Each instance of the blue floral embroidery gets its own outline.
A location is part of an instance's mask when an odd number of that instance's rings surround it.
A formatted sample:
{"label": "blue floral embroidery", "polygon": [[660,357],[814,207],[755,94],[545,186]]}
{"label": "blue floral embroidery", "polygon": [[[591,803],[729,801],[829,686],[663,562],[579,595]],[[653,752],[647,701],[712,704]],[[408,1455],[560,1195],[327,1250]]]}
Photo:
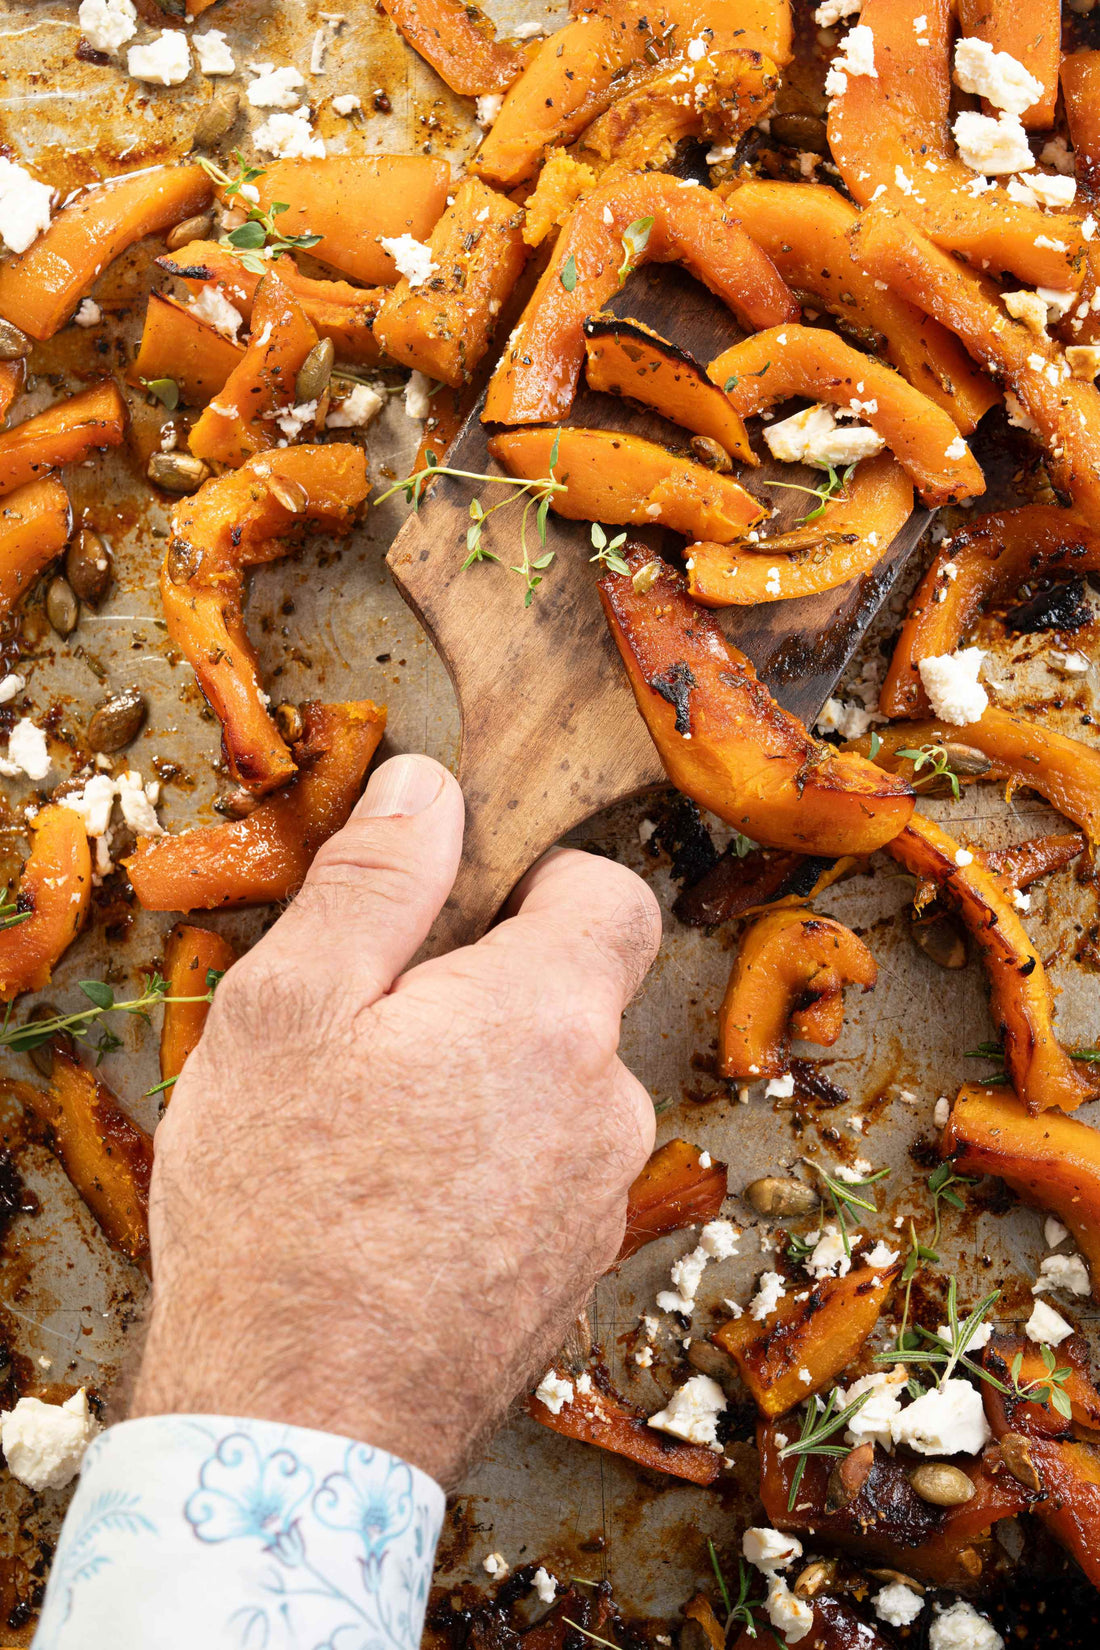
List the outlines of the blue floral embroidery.
{"label": "blue floral embroidery", "polygon": [[236,1433],[222,1440],[199,1474],[200,1487],[188,1500],[184,1512],[198,1539],[213,1543],[248,1537],[258,1538],[285,1563],[300,1563],[304,1551],[297,1521],[292,1517],[313,1489],[313,1475],[290,1450],[280,1449],[262,1457],[254,1440],[246,1434]]}
{"label": "blue floral embroidery", "polygon": [[103,1541],[114,1533],[132,1537],[142,1534],[156,1534],[156,1525],[140,1508],[141,1496],[120,1491],[107,1491],[93,1499],[75,1529],[67,1530],[51,1578],[51,1588],[65,1599],[63,1609],[53,1611],[45,1637],[41,1633],[35,1641],[40,1650],[48,1650],[72,1615],[75,1592],[79,1585],[113,1562],[111,1555],[102,1550]]}
{"label": "blue floral embroidery", "polygon": [[[365,1547],[365,1557],[360,1560],[364,1585],[368,1592],[378,1592],[386,1548],[404,1534],[412,1522],[414,1503],[412,1476],[407,1464],[358,1443],[347,1450],[343,1472],[328,1475],[313,1498],[313,1509],[318,1519],[331,1529],[354,1531]],[[379,1469],[384,1467],[380,1480]]]}

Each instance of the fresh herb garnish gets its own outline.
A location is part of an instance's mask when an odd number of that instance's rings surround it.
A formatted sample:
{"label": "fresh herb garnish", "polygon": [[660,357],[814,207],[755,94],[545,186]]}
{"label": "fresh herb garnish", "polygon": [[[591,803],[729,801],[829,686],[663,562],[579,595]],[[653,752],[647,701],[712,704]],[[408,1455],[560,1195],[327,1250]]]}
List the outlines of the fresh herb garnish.
{"label": "fresh herb garnish", "polygon": [[910,1247],[899,1278],[905,1289],[902,1315],[895,1343],[896,1349],[901,1353],[919,1344],[919,1338],[908,1330],[912,1285],[915,1277],[923,1262],[938,1263],[940,1257],[934,1247],[922,1245],[917,1238],[915,1225],[912,1219],[909,1224]]}
{"label": "fresh herb garnish", "polygon": [[967,1206],[955,1187],[970,1187],[978,1184],[977,1178],[955,1175],[951,1161],[946,1161],[934,1170],[928,1180],[928,1189],[933,1199],[934,1226],[930,1249],[935,1250],[940,1239],[943,1203],[961,1211]]}
{"label": "fresh herb garnish", "polygon": [[577,274],[576,263],[574,254],[570,253],[559,273],[559,280],[563,288],[570,293],[575,289],[577,281]]}
{"label": "fresh herb garnish", "polygon": [[1069,1367],[1057,1367],[1054,1349],[1049,1344],[1041,1344],[1040,1351],[1046,1375],[1021,1383],[1023,1353],[1018,1351],[1011,1362],[1012,1395],[1025,1401],[1034,1402],[1051,1408],[1065,1419],[1072,1419],[1072,1405],[1068,1394],[1064,1389],[1066,1381],[1073,1372]]}
{"label": "fresh herb garnish", "polygon": [[872,761],[878,754],[882,745],[882,741],[880,736],[877,731],[873,731],[870,736],[869,749],[869,757]]}
{"label": "fresh herb garnish", "polygon": [[[142,1019],[149,1025],[149,1010],[163,1002],[185,1003],[213,1002],[213,985],[203,995],[168,996],[168,983],[156,973],[150,977],[140,997],[120,1001],[116,999],[113,988],[104,981],[86,980],[78,982],[79,988],[94,1006],[88,1009],[56,1015],[15,1025],[11,1024],[12,1004],[8,1004],[0,1030],[0,1045],[16,1052],[28,1052],[43,1045],[60,1032],[85,1041],[91,1030],[106,1013],[122,1013]],[[121,1040],[108,1028],[103,1026],[97,1046],[100,1056],[121,1046]]]}
{"label": "fresh herb garnish", "polygon": [[596,1634],[569,1618],[563,1618],[565,1623],[593,1642],[605,1647],[609,1650],[619,1650],[619,1647],[609,1640]]}
{"label": "fresh herb garnish", "polygon": [[[766,1599],[750,1599],[749,1593],[755,1579],[751,1570],[743,1558],[739,1558],[739,1582],[737,1599],[732,1601],[729,1588],[721,1569],[713,1540],[708,1540],[708,1551],[725,1612],[726,1639],[730,1638],[729,1627],[735,1623],[753,1638],[759,1636],[754,1612],[765,1607]],[[785,1642],[773,1633],[777,1643],[786,1650]]]}
{"label": "fresh herb garnish", "polygon": [[173,411],[178,407],[180,399],[179,384],[169,376],[151,379],[140,379],[143,385],[167,410]]}
{"label": "fresh herb garnish", "polygon": [[630,573],[629,565],[619,553],[620,547],[626,542],[626,532],[621,532],[609,541],[603,527],[598,523],[592,523],[590,531],[595,554],[589,558],[591,562],[602,564],[615,574],[626,575]]}
{"label": "fresh herb garnish", "polygon": [[289,210],[289,203],[273,202],[265,210],[251,198],[256,180],[265,175],[265,168],[247,165],[239,151],[234,151],[239,170],[236,177],[231,177],[207,157],[198,157],[198,163],[218,186],[226,199],[240,196],[248,205],[247,221],[219,238],[219,244],[231,251],[250,272],[261,275],[267,272],[271,259],[295,250],[306,250],[318,244],[322,237],[316,234],[282,235],[274,219]]}
{"label": "fresh herb garnish", "polygon": [[840,1411],[836,1410],[838,1388],[833,1388],[821,1410],[813,1400],[808,1404],[804,1415],[799,1439],[782,1446],[779,1452],[780,1460],[796,1457],[796,1462],[788,1499],[788,1511],[793,1511],[807,1460],[812,1455],[842,1457],[850,1453],[848,1446],[827,1442],[845,1428],[853,1417],[871,1397],[871,1391],[865,1392]]}
{"label": "fresh herb garnish", "polygon": [[624,255],[623,261],[618,270],[618,284],[620,289],[646,249],[655,220],[652,216],[636,219],[626,227],[621,240]]}
{"label": "fresh herb garnish", "polygon": [[29,919],[33,914],[32,910],[19,911],[17,900],[11,899],[10,895],[6,890],[0,898],[0,931],[16,927]]}
{"label": "fresh herb garnish", "polygon": [[[913,764],[914,784],[927,783],[946,777],[955,800],[960,800],[961,792],[958,777],[950,767],[948,754],[944,745],[928,744],[918,748],[900,748],[896,754],[900,757],[911,760]],[[916,777],[926,766],[929,770],[919,781]]]}
{"label": "fresh herb garnish", "polygon": [[878,1213],[874,1198],[866,1194],[865,1188],[869,1187],[888,1176],[890,1169],[883,1169],[866,1176],[859,1176],[849,1180],[838,1179],[827,1171],[814,1159],[806,1158],[805,1162],[818,1174],[828,1195],[834,1211],[846,1255],[851,1256],[850,1232],[857,1223],[858,1217],[850,1213],[854,1208],[873,1213]]}
{"label": "fresh herb garnish", "polygon": [[758,849],[759,843],[740,832],[735,830],[729,844],[730,848],[737,858],[743,858]]}
{"label": "fresh herb garnish", "polygon": [[1000,1290],[991,1291],[963,1321],[959,1320],[957,1305],[957,1281],[953,1276],[949,1281],[947,1299],[948,1335],[947,1339],[918,1326],[916,1330],[921,1342],[902,1351],[898,1348],[873,1355],[876,1362],[901,1362],[940,1369],[937,1384],[942,1389],[959,1365],[978,1378],[987,1380],[1004,1391],[1002,1384],[966,1355],[976,1334],[990,1309],[1000,1297]]}
{"label": "fresh herb garnish", "polygon": [[829,501],[842,496],[856,468],[856,462],[847,466],[840,475],[833,465],[828,466],[827,479],[817,488],[796,484],[769,480],[762,484],[767,486],[803,492],[817,499],[818,504],[802,517],[797,519],[797,525],[814,521],[823,514]]}

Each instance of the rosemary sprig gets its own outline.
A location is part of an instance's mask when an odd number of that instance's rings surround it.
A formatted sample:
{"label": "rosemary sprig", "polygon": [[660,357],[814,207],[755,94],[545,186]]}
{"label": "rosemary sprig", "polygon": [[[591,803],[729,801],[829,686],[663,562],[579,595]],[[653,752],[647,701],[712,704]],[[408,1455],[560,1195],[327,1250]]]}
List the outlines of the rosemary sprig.
{"label": "rosemary sprig", "polygon": [[28,920],[33,914],[32,910],[20,911],[17,900],[12,899],[6,890],[0,898],[0,931],[16,927]]}
{"label": "rosemary sprig", "polygon": [[[168,996],[168,982],[157,974],[150,977],[140,997],[121,1001],[116,999],[113,988],[104,981],[86,980],[78,982],[79,988],[92,1004],[91,1008],[14,1025],[11,1021],[13,1004],[8,1003],[0,1030],[0,1047],[10,1048],[14,1052],[28,1052],[43,1045],[59,1033],[66,1033],[78,1040],[86,1040],[91,1030],[108,1013],[122,1013],[139,1018],[150,1024],[149,1010],[158,1004],[168,1002],[179,1003],[212,1002],[216,981],[203,995],[185,996]],[[108,1028],[104,1027],[97,1048],[100,1056],[121,1046],[121,1040]]]}
{"label": "rosemary sprig", "polygon": [[[739,1582],[737,1599],[732,1601],[729,1588],[722,1572],[713,1540],[708,1540],[708,1551],[725,1611],[725,1625],[727,1642],[731,1624],[737,1623],[751,1638],[757,1638],[758,1632],[754,1612],[763,1608],[766,1603],[766,1599],[750,1599],[749,1593],[754,1581],[753,1573],[743,1558],[739,1558]],[[777,1644],[786,1650],[785,1641],[772,1632]]]}
{"label": "rosemary sprig", "polygon": [[[797,520],[797,524],[804,524],[815,520],[822,515],[829,500],[842,496],[856,468],[854,461],[846,467],[840,475],[833,465],[827,466],[827,479],[817,488],[797,484],[774,481],[764,482],[766,486],[803,492],[817,499],[818,504],[805,515]],[[737,381],[733,380],[727,383],[727,389]]]}
{"label": "rosemary sprig", "polygon": [[221,237],[218,243],[231,251],[249,271],[261,275],[267,272],[270,260],[286,252],[309,249],[320,241],[321,236],[316,234],[282,235],[274,219],[289,210],[289,203],[273,202],[264,210],[252,197],[259,194],[254,187],[256,180],[264,175],[265,168],[246,165],[240,151],[234,151],[239,170],[236,177],[231,177],[207,157],[198,157],[198,162],[222,191],[226,199],[240,195],[249,207],[246,222]]}
{"label": "rosemary sprig", "polygon": [[831,1202],[843,1243],[845,1254],[851,1257],[850,1233],[859,1219],[850,1212],[856,1208],[873,1213],[879,1212],[874,1198],[866,1194],[866,1189],[889,1175],[889,1168],[850,1180],[842,1180],[830,1174],[815,1159],[805,1158],[805,1162],[819,1175]]}
{"label": "rosemary sprig", "polygon": [[1039,1348],[1046,1374],[1029,1381],[1021,1382],[1023,1358],[1022,1352],[1015,1354],[1010,1367],[1013,1385],[1013,1395],[1025,1401],[1036,1402],[1051,1408],[1065,1419],[1072,1419],[1072,1403],[1064,1387],[1072,1371],[1069,1367],[1057,1367],[1054,1349],[1045,1343]]}
{"label": "rosemary sprig", "polygon": [[788,1498],[788,1511],[793,1511],[808,1458],[814,1455],[836,1457],[846,1456],[850,1449],[842,1444],[827,1442],[846,1427],[851,1419],[870,1398],[871,1392],[867,1391],[841,1410],[837,1411],[837,1389],[833,1387],[822,1409],[818,1410],[816,1403],[812,1401],[808,1404],[803,1418],[800,1438],[783,1446],[779,1450],[780,1461],[794,1457],[796,1461]]}
{"label": "rosemary sprig", "polygon": [[919,1344],[908,1328],[912,1286],[915,1277],[922,1263],[938,1263],[940,1256],[933,1246],[922,1245],[917,1238],[915,1224],[911,1219],[909,1225],[910,1247],[899,1279],[904,1286],[903,1312],[894,1347],[900,1352],[908,1350],[909,1346]]}
{"label": "rosemary sprig", "polygon": [[[963,1058],[1003,1061],[1004,1049],[1000,1043],[993,1041],[984,1041],[972,1050],[964,1051]],[[1007,1073],[1002,1069],[982,1077],[981,1082],[989,1086],[1007,1084],[1009,1080]]]}
{"label": "rosemary sprig", "polygon": [[[928,744],[918,748],[902,748],[897,751],[897,756],[911,760],[913,764],[914,784],[926,784],[940,778],[947,778],[954,799],[959,800],[962,796],[958,777],[950,767],[947,749],[941,744]],[[926,765],[929,770],[919,781],[916,777]]]}
{"label": "rosemary sprig", "polygon": [[494,513],[520,496],[527,495],[520,523],[521,563],[506,565],[525,579],[525,608],[530,606],[543,574],[554,560],[555,552],[551,551],[535,559],[531,558],[527,535],[530,515],[534,510],[536,529],[541,543],[545,546],[547,517],[552,497],[567,488],[553,475],[559,452],[561,433],[559,428],[551,450],[548,476],[528,479],[466,471],[440,464],[433,452],[427,452],[427,464],[419,471],[395,483],[373,501],[377,507],[401,491],[417,511],[428,481],[442,475],[502,486],[515,490],[496,504],[485,510],[478,497],[471,500],[466,541],[467,555],[462,564],[463,571],[479,561],[502,562],[500,557],[483,543],[484,524]]}
{"label": "rosemary sprig", "polygon": [[619,553],[620,547],[626,542],[626,532],[621,532],[609,541],[603,527],[598,523],[592,523],[590,531],[595,554],[589,558],[591,562],[603,565],[616,574],[627,575],[631,572],[628,564]]}
{"label": "rosemary sprig", "polygon": [[927,1345],[919,1344],[903,1351],[897,1348],[873,1355],[876,1362],[897,1362],[940,1369],[937,1384],[941,1389],[960,1366],[980,1379],[984,1379],[1004,1391],[1004,1385],[966,1355],[978,1330],[991,1308],[1000,1297],[1000,1290],[991,1291],[960,1324],[957,1305],[957,1280],[953,1277],[949,1280],[947,1300],[948,1336],[947,1340],[918,1326],[916,1332]]}
{"label": "rosemary sprig", "polygon": [[622,263],[618,270],[618,286],[622,287],[646,249],[655,220],[651,215],[635,220],[628,225],[621,239],[624,254]]}

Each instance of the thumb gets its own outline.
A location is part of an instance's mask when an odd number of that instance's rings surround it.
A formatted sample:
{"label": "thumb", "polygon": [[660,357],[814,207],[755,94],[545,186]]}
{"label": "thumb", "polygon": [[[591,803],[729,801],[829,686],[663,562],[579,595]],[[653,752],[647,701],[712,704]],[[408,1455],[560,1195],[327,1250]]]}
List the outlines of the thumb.
{"label": "thumb", "polygon": [[320,847],[298,895],[255,950],[264,950],[269,959],[278,952],[329,959],[345,973],[354,970],[356,996],[367,1006],[384,994],[424,941],[453,884],[461,854],[464,819],[463,795],[457,782],[444,766],[421,754],[406,754],[391,758],[376,769],[345,826]]}

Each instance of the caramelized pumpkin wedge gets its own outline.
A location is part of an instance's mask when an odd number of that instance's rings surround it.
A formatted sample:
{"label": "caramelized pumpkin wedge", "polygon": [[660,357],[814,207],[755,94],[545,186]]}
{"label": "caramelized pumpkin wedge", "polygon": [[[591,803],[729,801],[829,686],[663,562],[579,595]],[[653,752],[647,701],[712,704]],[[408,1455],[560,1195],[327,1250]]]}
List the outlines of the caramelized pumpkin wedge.
{"label": "caramelized pumpkin wedge", "polygon": [[[1070,1413],[1063,1416],[1049,1401],[1049,1372],[1038,1344],[1025,1335],[995,1334],[981,1351],[981,1364],[992,1379],[981,1382],[981,1391],[987,1418],[996,1440],[1010,1432],[1032,1437],[1068,1437],[1071,1433],[1092,1441],[1100,1437],[1100,1395],[1090,1377],[1088,1344],[1082,1336],[1074,1334],[1060,1342],[1056,1349],[1057,1365],[1068,1371],[1059,1384],[1068,1402]],[[1018,1357],[1018,1386],[1034,1388],[1039,1396],[1031,1400],[1014,1396],[1013,1366]],[[1045,1392],[1048,1402],[1040,1401]]]}
{"label": "caramelized pumpkin wedge", "polygon": [[524,267],[527,251],[522,235],[523,213],[513,202],[476,178],[465,178],[428,240],[434,271],[414,288],[403,277],[384,300],[373,325],[375,337],[387,354],[402,365],[419,369],[432,379],[457,387],[470,381],[486,351],[505,302]]}
{"label": "caramelized pumpkin wedge", "polygon": [[722,1325],[709,1338],[733,1358],[761,1413],[770,1418],[786,1413],[830,1383],[856,1356],[872,1332],[901,1269],[898,1264],[885,1269],[860,1266],[843,1277],[819,1280],[803,1298],[788,1293],[769,1316],[759,1321],[745,1314]]}
{"label": "caramelized pumpkin wedge", "polygon": [[1070,1111],[1096,1095],[1096,1087],[1072,1061],[1058,1041],[1053,1028],[1053,1003],[1050,985],[1042,961],[1027,936],[1004,883],[985,866],[980,855],[961,850],[959,844],[930,819],[916,815],[885,850],[915,876],[934,882],[941,898],[958,913],[979,950],[989,979],[991,1015],[1004,1045],[1005,1068],[1017,1097],[1033,1113],[1052,1108]]}
{"label": "caramelized pumpkin wedge", "polygon": [[992,1174],[1005,1181],[1022,1200],[1052,1212],[1067,1226],[1089,1267],[1094,1299],[1100,1300],[1100,1131],[1053,1109],[1035,1115],[1005,1089],[968,1084],[960,1089],[941,1139],[940,1151],[961,1174]]}
{"label": "caramelized pumpkin wedge", "polygon": [[[809,1627],[797,1641],[803,1650],[894,1650],[894,1641],[887,1638],[877,1626],[870,1624],[842,1598],[820,1592],[804,1602],[812,1608],[813,1618]],[[731,1650],[782,1650],[785,1645],[796,1641],[778,1636],[762,1623],[742,1630]]]}
{"label": "caramelized pumpkin wedge", "polygon": [[277,219],[282,235],[315,234],[321,238],[310,250],[313,257],[366,286],[393,284],[399,275],[393,258],[380,241],[407,235],[425,242],[446,207],[451,174],[445,161],[426,155],[392,155],[360,156],[336,155],[320,159],[280,160],[268,164],[255,183],[263,209],[279,201],[288,207]]}
{"label": "caramelized pumpkin wedge", "polygon": [[0,495],[9,493],[43,475],[46,471],[80,461],[96,449],[120,444],[125,431],[127,416],[125,401],[112,380],[106,380],[61,401],[0,434]]}
{"label": "caramelized pumpkin wedge", "polygon": [[167,983],[159,1050],[159,1059],[164,1105],[170,1101],[174,1084],[190,1054],[199,1042],[209,1014],[210,1003],[201,999],[210,988],[210,975],[224,975],[236,959],[236,951],[221,934],[194,925],[178,924],[173,929],[166,944],[164,960],[164,977]]}
{"label": "caramelized pumpkin wedge", "polygon": [[1079,183],[1088,199],[1095,200],[1100,190],[1100,49],[1067,53],[1061,60],[1060,77],[1070,138],[1074,152],[1075,169]]}
{"label": "caramelized pumpkin wedge", "polygon": [[158,233],[201,212],[211,200],[212,187],[208,176],[199,165],[164,166],[130,174],[84,191],[58,213],[48,228],[25,253],[8,258],[0,267],[0,315],[36,340],[49,339],[65,324],[108,264],[141,238]]}
{"label": "caramelized pumpkin wedge", "polygon": [[683,1139],[675,1139],[656,1150],[629,1189],[626,1230],[617,1261],[621,1262],[658,1237],[685,1227],[708,1222],[717,1216],[727,1192],[727,1165],[713,1159],[704,1166],[699,1149]]}
{"label": "caramelized pumpkin wedge", "polygon": [[249,344],[215,400],[207,406],[189,434],[190,452],[207,462],[237,467],[256,454],[276,446],[283,434],[278,419],[294,408],[296,378],[306,358],[318,341],[318,335],[299,304],[274,272],[262,278],[256,293]]}
{"label": "caramelized pumpkin wedge", "polygon": [[855,867],[857,861],[847,856],[839,859],[762,849],[739,855],[735,839],[702,878],[682,891],[672,909],[679,920],[694,926],[709,926],[783,905],[801,906],[815,898]]}
{"label": "caramelized pumpkin wedge", "polygon": [[474,5],[464,0],[381,0],[384,8],[408,44],[431,66],[455,93],[472,96],[503,93],[522,71],[528,56],[521,47],[497,40],[493,23]]}
{"label": "caramelized pumpkin wedge", "polygon": [[757,464],[743,422],[722,391],[693,357],[641,322],[602,314],[588,317],[584,323],[587,382],[592,389],[622,397],[652,409],[683,428],[717,442],[729,455],[749,464]]}
{"label": "caramelized pumpkin wedge", "polygon": [[513,476],[535,480],[552,472],[566,490],[550,495],[551,509],[567,519],[639,526],[663,526],[691,538],[702,535],[724,543],[738,537],[764,514],[763,506],[734,479],[677,455],[660,445],[626,433],[596,429],[540,427],[506,432],[488,441],[489,453]]}
{"label": "caramelized pumpkin wedge", "polygon": [[140,347],[132,368],[132,379],[147,382],[159,379],[172,379],[178,386],[180,398],[185,404],[204,405],[221,390],[244,356],[244,346],[229,339],[195,314],[189,307],[154,291],[149,297]]}
{"label": "caramelized pumpkin wedge", "polygon": [[780,1076],[789,1070],[791,1035],[829,1046],[839,1034],[840,1026],[821,1028],[806,1016],[811,1008],[830,1003],[842,1006],[844,985],[859,983],[865,992],[874,988],[878,968],[867,946],[842,924],[799,908],[784,908],[757,918],[743,932],[719,1013],[718,1030],[718,1070],[723,1077],[746,1080]]}
{"label": "caramelized pumpkin wedge", "polygon": [[1001,849],[986,850],[985,859],[990,868],[1000,875],[1014,888],[1026,889],[1036,881],[1055,872],[1070,863],[1084,851],[1087,842],[1081,833],[1049,833]]}
{"label": "caramelized pumpkin wedge", "polygon": [[[1089,521],[1100,515],[1100,393],[1093,383],[1071,378],[1056,343],[1036,337],[1023,323],[1007,318],[996,285],[962,266],[903,218],[876,207],[863,213],[853,236],[856,255],[870,272],[955,332],[972,356],[1014,395],[1009,414],[1033,430],[1044,447],[1053,484],[1068,494],[1080,513]],[[1067,287],[1073,283],[1063,280],[1052,284]],[[1050,228],[1050,218],[1040,220]]]}
{"label": "caramelized pumpkin wedge", "polygon": [[123,1112],[109,1087],[55,1043],[52,1047],[52,1073],[49,1091],[43,1092],[29,1085],[20,1085],[20,1092],[40,1120],[48,1126],[51,1145],[73,1185],[87,1205],[111,1246],[141,1265],[148,1262],[148,1195],[153,1156],[152,1138]]}
{"label": "caramelized pumpkin wedge", "polygon": [[911,13],[891,0],[865,0],[859,21],[873,32],[875,75],[848,74],[844,90],[831,99],[827,121],[830,152],[852,197],[861,207],[880,200],[881,207],[900,212],[946,252],[963,254],[975,267],[1012,272],[1029,285],[1076,290],[1081,284],[1084,243],[1079,220],[1061,214],[1052,219],[1039,208],[1016,203],[1001,186],[983,193],[974,172],[959,159],[950,131],[951,65],[954,13],[953,0],[931,0],[923,12],[927,28],[918,36]]}
{"label": "caramelized pumpkin wedge", "polygon": [[628,1403],[604,1379],[598,1387],[592,1377],[583,1375],[573,1382],[574,1397],[554,1413],[532,1393],[528,1400],[528,1410],[533,1419],[564,1436],[593,1444],[654,1470],[704,1486],[714,1483],[721,1469],[721,1455],[703,1445],[686,1442],[648,1425],[645,1412]]}
{"label": "caramelized pumpkin wedge", "polygon": [[0,422],[5,420],[10,409],[22,389],[25,375],[25,364],[23,359],[12,361],[0,361]]}
{"label": "caramelized pumpkin wedge", "polygon": [[323,446],[299,445],[252,458],[238,470],[212,479],[176,508],[168,554],[160,574],[160,589],[169,635],[192,665],[202,691],[221,724],[227,762],[234,778],[261,794],[285,783],[295,771],[294,760],[271,715],[260,682],[258,663],[244,626],[244,569],[287,554],[282,538],[308,522],[333,532],[345,529],[368,491],[362,448],[332,442]]}
{"label": "caramelized pumpkin wedge", "polygon": [[[269,259],[268,267],[291,292],[321,337],[331,337],[339,360],[371,366],[379,361],[381,352],[372,330],[377,312],[389,289],[382,286],[358,287],[342,280],[320,280],[302,275],[290,255]],[[196,241],[156,260],[160,268],[181,281],[197,296],[210,283],[249,321],[261,275],[247,268],[230,250],[215,242]]]}
{"label": "caramelized pumpkin wedge", "polygon": [[483,419],[508,425],[549,422],[562,418],[572,405],[585,353],[583,327],[586,317],[601,310],[632,270],[648,262],[679,262],[728,305],[745,326],[754,329],[797,318],[798,305],[769,260],[710,191],[660,172],[615,175],[580,200],[563,227],[543,273],[489,385]]}
{"label": "caramelized pumpkin wedge", "polygon": [[87,836],[81,817],[68,807],[51,805],[40,810],[31,820],[32,849],[23,869],[15,904],[20,921],[0,931],[0,1001],[9,1003],[22,992],[42,990],[48,983],[54,966],[85,925],[92,887],[92,868]]}
{"label": "caramelized pumpkin wedge", "polygon": [[[1061,9],[1059,0],[1030,0],[1025,8],[1012,0],[958,0],[959,35],[986,41],[997,53],[1007,53],[1026,68],[1042,87],[1041,96],[1021,113],[1020,120],[1027,130],[1046,131],[1053,127],[1058,96],[1061,53]],[[996,118],[997,108],[983,99],[983,110]]]}
{"label": "caramelized pumpkin wedge", "polygon": [[859,211],[835,191],[819,185],[752,179],[724,194],[728,209],[765,251],[800,301],[826,308],[857,341],[883,356],[917,389],[948,413],[964,436],[971,434],[986,411],[1000,400],[997,392],[950,331],[871,277],[853,257],[849,236]]}
{"label": "caramelized pumpkin wedge", "polygon": [[911,478],[925,503],[931,507],[963,501],[985,491],[985,477],[950,416],[891,368],[853,348],[835,333],[798,324],[764,330],[728,349],[708,365],[708,375],[725,389],[735,410],[743,417],[756,414],[796,395],[853,410],[877,432]]}
{"label": "caramelized pumpkin wedge", "polygon": [[33,481],[0,498],[0,614],[8,614],[33,585],[39,574],[64,548],[71,532],[71,511],[67,492],[56,478],[48,476],[39,481]]}
{"label": "caramelized pumpkin wedge", "polygon": [[[782,710],[758,679],[750,662],[727,643],[715,620],[690,600],[682,577],[637,547],[629,553],[627,575],[608,574],[599,584],[607,622],[622,656],[638,704],[672,784],[761,844],[831,855],[871,853],[906,825],[915,804],[910,788],[877,772],[871,764],[840,755],[811,737],[797,719]],[[635,585],[635,576],[650,566],[657,571]]]}
{"label": "caramelized pumpkin wedge", "polygon": [[242,819],[173,835],[139,840],[136,851],[124,863],[143,909],[191,911],[276,902],[289,898],[300,886],[318,848],[345,823],[359,795],[368,765],[385,729],[385,710],[368,701],[329,705],[307,703],[301,707],[304,735],[293,751],[297,778]]}
{"label": "caramelized pumpkin wedge", "polygon": [[[911,761],[898,755],[900,748],[919,750],[953,741],[975,748],[990,759],[992,765],[981,780],[1009,779],[1011,789],[1022,786],[1034,791],[1084,831],[1090,843],[1100,843],[1100,751],[1038,723],[990,706],[978,721],[959,727],[941,722],[904,723],[880,730],[874,761],[891,771],[911,773]],[[866,736],[844,747],[868,755],[870,741]]]}
{"label": "caramelized pumpkin wedge", "polygon": [[1100,1447],[1092,1443],[1031,1438],[1011,1433],[1002,1442],[1002,1451],[1007,1451],[1009,1437],[1014,1443],[1013,1456],[1027,1472],[1037,1479],[1041,1492],[1032,1509],[1060,1543],[1071,1555],[1093,1586],[1100,1586]]}
{"label": "caramelized pumpkin wedge", "polygon": [[930,708],[918,669],[920,659],[953,653],[985,604],[1010,598],[1024,581],[1100,571],[1100,533],[1072,512],[1049,504],[1032,504],[975,518],[941,545],[911,600],[880,696],[881,712],[890,718],[928,716]]}
{"label": "caramelized pumpkin wedge", "polygon": [[889,452],[861,462],[841,493],[829,499],[817,520],[767,538],[724,545],[705,541],[692,544],[684,551],[690,592],[694,600],[712,608],[748,606],[818,593],[871,573],[909,517],[913,507],[913,484]]}

